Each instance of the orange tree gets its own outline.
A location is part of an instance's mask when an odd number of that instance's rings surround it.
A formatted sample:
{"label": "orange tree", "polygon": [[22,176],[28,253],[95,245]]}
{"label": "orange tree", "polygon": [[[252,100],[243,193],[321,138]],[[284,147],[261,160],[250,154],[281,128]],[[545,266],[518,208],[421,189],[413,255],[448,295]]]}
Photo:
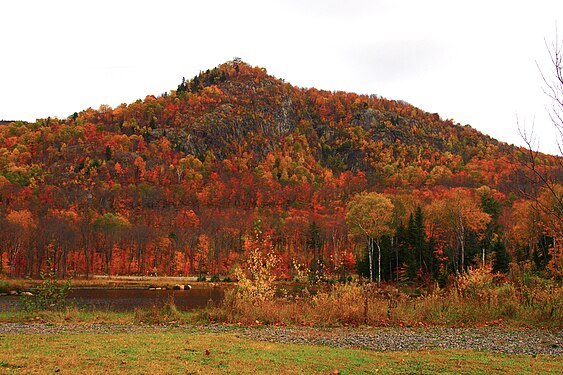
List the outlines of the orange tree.
{"label": "orange tree", "polygon": [[369,260],[370,278],[370,282],[373,282],[373,264],[374,244],[378,248],[378,268],[377,277],[378,287],[381,287],[381,241],[384,236],[390,236],[394,234],[394,229],[392,226],[394,206],[389,198],[382,194],[371,192],[372,193],[364,192],[353,197],[348,204],[348,212],[346,218],[350,231],[350,235],[355,238],[364,238],[367,243],[367,248]]}

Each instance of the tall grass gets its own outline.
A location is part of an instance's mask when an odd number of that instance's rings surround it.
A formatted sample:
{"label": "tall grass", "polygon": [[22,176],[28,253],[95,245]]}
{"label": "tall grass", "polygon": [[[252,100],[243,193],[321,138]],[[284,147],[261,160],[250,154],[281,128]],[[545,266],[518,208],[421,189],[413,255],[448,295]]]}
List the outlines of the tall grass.
{"label": "tall grass", "polygon": [[134,310],[134,323],[161,324],[173,322],[177,322],[183,319],[183,315],[176,307],[173,293],[169,293],[167,300],[162,306],[154,305],[148,308],[139,308]]}
{"label": "tall grass", "polygon": [[[0,312],[0,321],[28,321],[69,322],[102,322],[164,324],[186,323],[205,324],[218,322],[251,325],[260,324],[334,326],[356,326],[360,325],[379,326],[471,326],[504,325],[514,327],[540,327],[554,329],[563,329],[563,285],[559,282],[538,277],[528,273],[522,273],[510,280],[505,277],[493,274],[489,268],[478,268],[454,278],[442,289],[435,287],[415,296],[388,284],[379,290],[375,285],[355,282],[317,285],[313,294],[306,288],[293,293],[274,293],[275,287],[273,278],[261,277],[241,277],[236,287],[226,290],[223,304],[188,312],[179,311],[174,304],[173,294],[165,304],[123,313],[107,311],[92,311],[70,307],[49,311],[45,310]],[[265,268],[269,265],[262,261]]]}
{"label": "tall grass", "polygon": [[473,326],[500,325],[563,328],[563,286],[554,282],[529,275],[512,281],[491,273],[490,269],[480,268],[468,272],[452,280],[446,289],[437,288],[418,297],[412,297],[391,286],[379,289],[370,284],[353,283],[328,285],[314,295],[286,296],[273,298],[249,300],[244,291],[236,288],[228,292],[222,305],[212,311],[214,319],[230,323],[255,324],[283,324],[339,326],[354,325],[369,325],[374,326],[401,325],[412,326],[427,325],[450,326]]}

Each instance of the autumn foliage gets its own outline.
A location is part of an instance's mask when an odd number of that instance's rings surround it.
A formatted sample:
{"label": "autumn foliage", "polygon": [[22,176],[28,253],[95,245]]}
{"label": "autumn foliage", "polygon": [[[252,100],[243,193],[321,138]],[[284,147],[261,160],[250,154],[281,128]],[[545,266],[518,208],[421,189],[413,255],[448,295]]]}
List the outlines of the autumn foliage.
{"label": "autumn foliage", "polygon": [[[287,280],[314,271],[316,279],[345,277],[356,270],[366,276],[366,241],[346,219],[358,198],[367,192],[380,194],[387,203],[388,230],[377,234],[382,280],[405,281],[446,280],[448,275],[484,261],[493,262],[493,243],[503,242],[513,262],[561,276],[561,251],[557,232],[521,192],[530,192],[530,183],[521,167],[524,150],[496,141],[467,126],[460,125],[402,102],[372,96],[298,88],[240,61],[231,61],[184,81],[173,91],[113,108],[106,106],[75,113],[66,119],[44,118],[33,123],[17,122],[0,124],[0,274],[38,277],[50,261],[58,275],[88,276],[93,274],[228,275],[253,255],[249,241],[258,227],[278,260],[274,273]],[[536,167],[560,176],[553,156],[539,155]]]}

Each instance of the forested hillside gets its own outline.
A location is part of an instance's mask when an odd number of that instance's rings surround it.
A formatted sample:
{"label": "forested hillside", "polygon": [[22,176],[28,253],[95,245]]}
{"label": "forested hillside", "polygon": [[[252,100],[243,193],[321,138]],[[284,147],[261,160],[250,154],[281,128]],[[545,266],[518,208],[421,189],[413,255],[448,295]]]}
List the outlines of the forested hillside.
{"label": "forested hillside", "polygon": [[[235,59],[182,82],[169,93],[113,108],[107,106],[78,112],[65,119],[46,118],[33,123],[15,122],[0,124],[0,272],[12,276],[36,276],[51,263],[60,276],[106,274],[227,275],[255,246],[276,253],[280,260],[276,272],[285,279],[307,272],[312,278],[345,276],[352,271],[368,272],[367,260],[380,251],[382,279],[418,281],[441,278],[484,260],[505,273],[511,263],[558,276],[562,272],[553,231],[536,206],[538,201],[549,204],[550,195],[539,192],[536,200],[529,200],[534,191],[525,167],[528,151],[496,141],[474,130],[401,102],[380,97],[298,88]],[[385,233],[369,229],[371,211],[356,208],[384,201]],[[560,180],[555,157],[538,154],[536,168]],[[359,218],[351,213],[364,212]]]}

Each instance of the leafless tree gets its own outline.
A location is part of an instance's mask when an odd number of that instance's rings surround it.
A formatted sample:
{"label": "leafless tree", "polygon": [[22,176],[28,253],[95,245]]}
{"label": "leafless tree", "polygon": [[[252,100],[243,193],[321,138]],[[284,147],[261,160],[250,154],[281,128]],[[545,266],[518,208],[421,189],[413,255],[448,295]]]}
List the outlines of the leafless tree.
{"label": "leafless tree", "polygon": [[559,135],[558,143],[559,147],[559,154],[563,155],[562,145],[563,135],[563,47],[562,43],[559,39],[558,33],[556,28],[555,41],[551,43],[545,42],[546,48],[549,54],[551,65],[550,63],[551,70],[546,72],[536,61],[536,64],[541,75],[544,84],[543,91],[551,101],[548,113],[552,122]]}
{"label": "leafless tree", "polygon": [[560,40],[556,28],[555,41],[549,43],[546,39],[545,43],[550,59],[549,69],[547,70],[536,62],[539,71],[543,82],[543,91],[549,99],[549,103],[547,111],[552,124],[558,135],[558,142],[559,153],[553,157],[549,157],[539,152],[539,143],[534,132],[534,127],[528,128],[518,122],[519,133],[526,146],[526,154],[522,163],[530,189],[526,193],[526,197],[532,201],[536,210],[541,217],[554,241],[553,245],[554,250],[563,247],[559,243],[563,238],[563,190],[561,174],[563,170],[563,42]]}

